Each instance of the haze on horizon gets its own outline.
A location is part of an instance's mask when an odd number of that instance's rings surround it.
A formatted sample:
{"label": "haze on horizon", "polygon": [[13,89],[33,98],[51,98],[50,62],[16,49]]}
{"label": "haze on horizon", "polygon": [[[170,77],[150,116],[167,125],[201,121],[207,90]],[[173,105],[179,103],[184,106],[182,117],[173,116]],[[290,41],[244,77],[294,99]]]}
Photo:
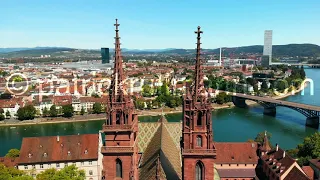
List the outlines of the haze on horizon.
{"label": "haze on horizon", "polygon": [[293,2],[289,0],[275,0],[263,1],[241,0],[220,1],[216,2],[208,0],[199,2],[188,0],[181,2],[167,0],[157,1],[136,0],[138,1],[112,0],[108,1],[102,0],[93,0],[89,2],[84,0],[72,0],[68,1],[56,0],[35,0],[28,2],[21,0],[6,0],[1,3],[0,10],[4,16],[0,20],[0,48],[7,47],[25,47],[48,46],[65,47],[85,49],[98,49],[102,47],[114,47],[114,28],[115,18],[119,18],[122,48],[135,49],[149,49],[182,48],[191,49],[195,48],[196,37],[194,32],[199,24],[204,32],[202,36],[202,48],[211,49],[221,47],[232,47],[254,45],[263,45],[264,30],[273,29],[273,44],[280,44],[305,43],[320,44],[318,16],[320,18],[320,1],[316,0]]}

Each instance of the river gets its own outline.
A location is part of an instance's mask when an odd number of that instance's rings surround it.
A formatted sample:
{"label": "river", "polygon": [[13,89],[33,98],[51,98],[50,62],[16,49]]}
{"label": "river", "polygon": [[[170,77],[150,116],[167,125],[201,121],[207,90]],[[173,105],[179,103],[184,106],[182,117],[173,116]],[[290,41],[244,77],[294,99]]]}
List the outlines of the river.
{"label": "river", "polygon": [[[288,149],[293,148],[303,141],[303,138],[320,130],[305,127],[305,117],[301,114],[288,108],[278,107],[276,117],[272,117],[263,115],[263,108],[257,105],[246,109],[235,108],[217,110],[212,113],[213,125],[214,141],[240,142],[255,138],[258,133],[266,130],[272,134],[271,140],[273,144],[278,143],[281,148]],[[0,156],[4,156],[10,148],[20,148],[23,137],[43,136],[64,135],[81,134],[96,133],[102,128],[103,120],[99,121],[79,122],[72,123],[50,124],[17,126],[14,130],[9,127],[0,127]],[[316,84],[320,81],[320,69],[305,69],[307,76],[315,81],[314,88],[314,96],[310,95],[310,85],[305,90],[305,94],[301,96],[301,93],[285,98],[288,101],[296,102],[320,106],[320,98],[316,96],[320,93],[320,84]],[[165,115],[169,121],[179,121],[181,118],[181,113],[176,114]],[[157,117],[139,117],[139,121],[153,121],[157,119]]]}

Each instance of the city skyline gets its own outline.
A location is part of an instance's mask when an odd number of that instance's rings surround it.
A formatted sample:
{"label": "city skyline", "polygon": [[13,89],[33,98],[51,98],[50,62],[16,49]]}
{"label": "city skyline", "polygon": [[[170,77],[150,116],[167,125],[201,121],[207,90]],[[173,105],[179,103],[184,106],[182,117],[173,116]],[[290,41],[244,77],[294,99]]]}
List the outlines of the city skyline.
{"label": "city skyline", "polygon": [[203,48],[208,49],[223,47],[232,47],[254,45],[263,45],[264,31],[271,28],[274,32],[273,44],[311,43],[319,45],[320,39],[316,35],[320,25],[315,23],[320,14],[317,10],[320,6],[319,2],[313,0],[308,3],[293,3],[287,0],[279,2],[274,0],[266,2],[253,2],[248,0],[239,2],[213,2],[205,1],[200,4],[193,1],[186,1],[182,3],[166,1],[157,2],[143,1],[133,2],[117,1],[106,2],[97,0],[88,4],[84,1],[51,1],[47,2],[35,1],[26,3],[23,1],[18,0],[3,2],[0,9],[7,17],[0,20],[1,25],[0,30],[1,37],[0,48],[15,47],[26,47],[49,46],[67,47],[85,49],[99,49],[103,47],[113,47],[114,31],[112,24],[115,18],[119,18],[123,48],[134,49],[151,49],[180,48],[193,49],[194,41],[190,35],[195,27],[199,25],[205,32],[203,36]]}

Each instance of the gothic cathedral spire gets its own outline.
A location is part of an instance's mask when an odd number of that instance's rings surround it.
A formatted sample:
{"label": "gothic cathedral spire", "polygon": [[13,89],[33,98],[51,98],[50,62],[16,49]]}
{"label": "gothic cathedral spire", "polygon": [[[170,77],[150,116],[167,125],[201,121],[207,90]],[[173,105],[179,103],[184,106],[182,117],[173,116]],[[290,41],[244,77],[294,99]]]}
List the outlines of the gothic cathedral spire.
{"label": "gothic cathedral spire", "polygon": [[125,76],[123,72],[121,51],[120,47],[119,26],[118,21],[116,18],[115,28],[116,26],[115,49],[115,61],[110,90],[106,113],[107,114],[106,121],[102,129],[105,135],[105,141],[101,149],[101,153],[103,154],[103,173],[105,179],[117,179],[117,178],[125,180],[138,180],[138,142],[136,144],[138,132],[138,117],[134,110],[134,106],[130,96],[126,93],[124,84]]}
{"label": "gothic cathedral spire", "polygon": [[205,89],[203,83],[203,78],[201,54],[201,37],[202,31],[199,25],[196,32],[197,36],[197,45],[196,54],[195,73],[194,82],[192,85],[192,87],[187,89],[187,93],[184,98],[183,107],[183,112],[182,143],[181,143],[183,163],[183,179],[187,180],[190,179],[195,180],[213,179],[214,170],[213,163],[216,156],[216,151],[213,142],[212,121],[211,117],[212,111],[211,102],[209,101],[208,94]]}

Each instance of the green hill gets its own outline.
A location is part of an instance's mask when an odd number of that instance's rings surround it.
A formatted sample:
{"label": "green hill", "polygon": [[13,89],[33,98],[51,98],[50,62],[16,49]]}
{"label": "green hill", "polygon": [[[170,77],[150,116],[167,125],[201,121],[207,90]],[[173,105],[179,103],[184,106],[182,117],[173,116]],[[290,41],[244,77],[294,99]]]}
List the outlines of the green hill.
{"label": "green hill", "polygon": [[[33,48],[25,50],[20,50],[11,52],[1,53],[1,47],[0,50],[0,57],[10,58],[25,57],[34,57],[44,55],[51,55],[51,57],[61,56],[74,57],[95,57],[100,56],[100,49],[94,50],[79,50],[71,48],[49,47],[47,48]],[[313,44],[290,44],[286,45],[273,45],[273,57],[293,57],[300,56],[316,57],[320,57],[320,46]],[[171,49],[140,50],[128,49],[122,48],[123,55],[134,54],[140,55],[149,54],[154,54],[177,55],[191,55],[195,53],[195,49]],[[255,45],[251,46],[244,46],[240,47],[226,48],[223,52],[223,56],[228,56],[232,53],[237,56],[238,55],[249,54],[262,55],[263,49],[263,45]],[[201,51],[205,54],[219,54],[220,49],[204,49]],[[113,54],[113,49],[110,49],[110,54]]]}

